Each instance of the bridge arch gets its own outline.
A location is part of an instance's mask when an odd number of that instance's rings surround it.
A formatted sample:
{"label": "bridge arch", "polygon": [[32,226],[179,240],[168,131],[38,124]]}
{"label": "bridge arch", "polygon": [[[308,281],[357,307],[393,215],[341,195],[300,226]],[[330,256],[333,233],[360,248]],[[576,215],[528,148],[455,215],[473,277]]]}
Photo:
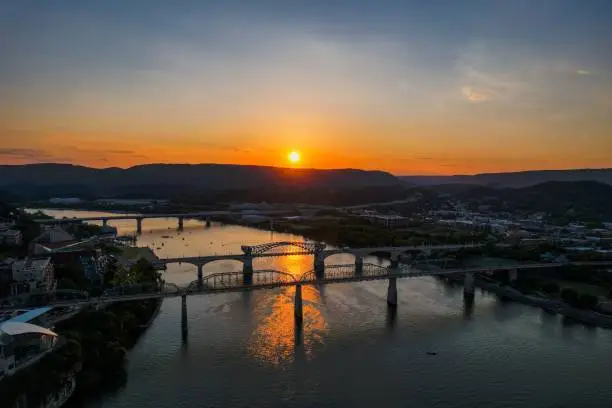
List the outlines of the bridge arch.
{"label": "bridge arch", "polygon": [[[349,250],[336,250],[338,251],[327,252],[321,255],[321,259],[324,263],[328,265],[334,264],[342,264],[357,263],[357,258],[361,256],[357,254],[353,251]],[[336,259],[340,262],[335,262]]]}
{"label": "bridge arch", "polygon": [[[283,241],[279,242],[273,242],[250,246],[245,245],[241,247],[243,254],[255,256],[273,253],[274,250],[280,248],[289,248],[296,249],[300,252],[305,252],[311,254],[318,252],[324,248],[324,244],[316,242],[298,241]],[[278,251],[281,252],[289,252],[287,251]]]}
{"label": "bridge arch", "polygon": [[[261,270],[256,270],[248,274],[241,272],[222,272],[209,274],[204,276],[200,285],[198,281],[193,281],[186,287],[185,292],[190,293],[198,291],[212,292],[219,291],[227,291],[263,287],[274,287],[292,285],[298,282],[295,276],[287,272],[271,269],[265,269]],[[247,283],[244,278],[248,275],[250,279]]]}
{"label": "bridge arch", "polygon": [[303,283],[316,282],[321,280],[330,282],[337,281],[366,280],[369,278],[374,279],[387,276],[389,275],[389,268],[384,266],[370,263],[365,263],[359,268],[354,264],[349,264],[327,265],[322,275],[318,276],[315,269],[306,272],[299,277],[298,282]]}

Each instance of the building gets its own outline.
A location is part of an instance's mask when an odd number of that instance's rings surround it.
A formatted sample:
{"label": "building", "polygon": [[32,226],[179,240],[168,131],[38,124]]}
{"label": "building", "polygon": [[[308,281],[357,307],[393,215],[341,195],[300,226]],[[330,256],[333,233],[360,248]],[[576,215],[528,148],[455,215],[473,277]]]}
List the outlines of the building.
{"label": "building", "polygon": [[12,264],[14,260],[9,258],[4,260],[0,261],[0,298],[11,295],[11,286],[13,281],[12,274]]}
{"label": "building", "polygon": [[371,223],[376,224],[382,226],[386,228],[395,228],[404,226],[409,222],[409,218],[396,215],[380,215],[371,215],[367,216],[367,217]]}
{"label": "building", "polygon": [[101,260],[101,261],[96,260],[93,256],[85,256],[78,258],[82,266],[85,277],[91,282],[96,285],[101,284],[103,281],[104,267],[105,263]]}
{"label": "building", "polygon": [[11,319],[0,323],[0,381],[3,377],[11,375],[21,369],[29,366],[38,361],[49,352],[57,345],[57,334],[46,328],[23,322],[15,321]]}
{"label": "building", "polygon": [[23,244],[23,240],[22,231],[9,229],[5,231],[0,231],[0,245],[15,246],[20,246]]}
{"label": "building", "polygon": [[52,290],[55,286],[54,271],[54,266],[50,258],[42,259],[35,259],[28,258],[13,262],[12,267],[12,276],[13,282],[11,290],[12,295],[16,295],[22,293],[45,292]]}
{"label": "building", "polygon": [[22,245],[23,241],[23,237],[21,231],[15,229],[15,224],[12,222],[8,222],[2,221],[0,224],[0,245],[17,246]]}

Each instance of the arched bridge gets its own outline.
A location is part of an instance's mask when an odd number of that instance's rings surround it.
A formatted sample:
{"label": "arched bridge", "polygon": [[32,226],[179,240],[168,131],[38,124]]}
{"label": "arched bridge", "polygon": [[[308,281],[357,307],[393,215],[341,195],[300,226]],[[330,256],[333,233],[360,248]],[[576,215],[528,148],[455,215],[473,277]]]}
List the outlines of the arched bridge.
{"label": "arched bridge", "polygon": [[[307,254],[314,254],[325,249],[325,244],[315,242],[293,241],[282,241],[280,242],[273,242],[249,246],[245,245],[241,247],[244,254],[254,256],[259,256],[270,253],[278,248],[283,248],[283,251],[277,251],[281,254],[296,252]],[[291,248],[293,251],[287,251],[286,248]]]}

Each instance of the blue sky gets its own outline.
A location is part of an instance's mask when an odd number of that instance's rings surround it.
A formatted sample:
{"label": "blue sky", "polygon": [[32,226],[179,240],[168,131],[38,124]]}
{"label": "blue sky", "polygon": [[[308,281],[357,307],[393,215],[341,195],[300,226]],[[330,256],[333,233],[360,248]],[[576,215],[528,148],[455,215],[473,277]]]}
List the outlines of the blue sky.
{"label": "blue sky", "polygon": [[21,1],[0,3],[0,161],[10,163],[57,161],[101,166],[114,165],[126,166],[147,162],[223,162],[283,165],[287,150],[301,150],[305,166],[378,168],[396,173],[463,173],[516,170],[528,168],[612,167],[612,94],[612,2],[603,0],[427,1],[108,1]]}

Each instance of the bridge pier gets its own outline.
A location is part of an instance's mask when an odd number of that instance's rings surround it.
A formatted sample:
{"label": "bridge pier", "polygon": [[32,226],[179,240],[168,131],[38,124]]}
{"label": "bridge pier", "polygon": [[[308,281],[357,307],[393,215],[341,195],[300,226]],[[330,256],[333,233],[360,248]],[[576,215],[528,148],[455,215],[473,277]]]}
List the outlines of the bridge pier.
{"label": "bridge pier", "polygon": [[197,266],[197,285],[199,290],[202,290],[203,288],[203,266],[205,265],[199,264]]}
{"label": "bridge pier", "polygon": [[299,283],[295,285],[295,291],[294,310],[294,314],[296,325],[301,325],[303,320],[303,312],[302,291],[302,287]]}
{"label": "bridge pier", "polygon": [[397,305],[397,278],[393,277],[389,279],[388,286],[387,301],[388,305],[392,307],[396,307]]}
{"label": "bridge pier", "polygon": [[206,222],[205,226],[208,227],[212,226],[211,225],[211,217],[209,216],[206,217]]}
{"label": "bridge pier", "polygon": [[108,225],[108,219],[104,218],[103,220],[102,218],[102,225],[103,227],[107,227]]}
{"label": "bridge pier", "polygon": [[182,217],[178,217],[178,229],[181,230],[183,229],[184,222],[184,218]]}
{"label": "bridge pier", "polygon": [[252,263],[253,261],[253,257],[251,256],[246,256],[243,260],[243,283],[246,285],[251,285],[253,280],[253,267]]}
{"label": "bridge pier", "polygon": [[391,268],[395,269],[398,268],[399,264],[399,260],[400,256],[399,254],[392,254],[391,257]]}
{"label": "bridge pier", "polygon": [[182,341],[183,343],[187,343],[188,337],[188,332],[187,309],[187,296],[188,295],[184,294],[181,297],[181,325]]}
{"label": "bridge pier", "polygon": [[518,273],[517,269],[512,269],[508,271],[508,279],[509,283],[512,283],[516,282]]}
{"label": "bridge pier", "polygon": [[315,277],[319,279],[324,277],[325,267],[324,259],[320,254],[316,253],[315,252],[314,261],[314,265]]}
{"label": "bridge pier", "polygon": [[137,234],[142,234],[142,223],[143,219],[141,218],[136,218],[137,226]]}
{"label": "bridge pier", "polygon": [[364,265],[363,257],[355,255],[355,271],[356,275],[361,275],[363,272],[363,263]]}
{"label": "bridge pier", "polygon": [[464,279],[464,294],[469,295],[474,295],[474,288],[475,286],[474,281],[474,277],[473,273],[466,273]]}

